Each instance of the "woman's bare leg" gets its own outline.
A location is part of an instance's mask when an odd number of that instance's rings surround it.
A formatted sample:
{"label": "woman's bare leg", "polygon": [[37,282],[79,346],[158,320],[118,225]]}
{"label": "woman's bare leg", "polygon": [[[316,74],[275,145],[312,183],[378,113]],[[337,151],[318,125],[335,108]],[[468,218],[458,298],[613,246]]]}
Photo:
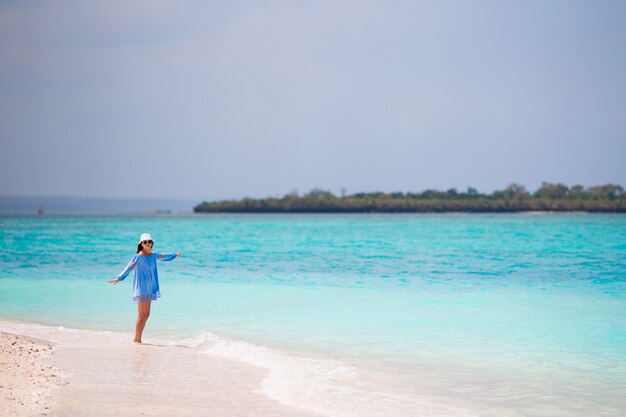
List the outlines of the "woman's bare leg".
{"label": "woman's bare leg", "polygon": [[136,324],[136,330],[134,342],[137,343],[142,343],[142,334],[150,314],[151,301],[145,302],[138,302],[138,316]]}

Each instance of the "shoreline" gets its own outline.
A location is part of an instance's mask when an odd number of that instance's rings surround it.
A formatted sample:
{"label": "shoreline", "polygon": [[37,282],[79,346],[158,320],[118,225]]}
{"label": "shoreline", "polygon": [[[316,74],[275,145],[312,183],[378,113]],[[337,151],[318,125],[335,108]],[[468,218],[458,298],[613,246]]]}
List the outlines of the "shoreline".
{"label": "shoreline", "polygon": [[148,339],[141,345],[132,343],[132,335],[55,327],[12,321],[0,317],[0,330],[2,338],[0,382],[2,394],[0,398],[0,414],[15,417],[51,415],[70,417],[75,416],[116,417],[130,415],[165,416],[177,415],[218,417],[244,415],[258,417],[312,417],[318,415],[293,407],[284,405],[258,392],[267,370],[238,361],[213,355],[198,354],[198,349],[190,346],[175,345]]}
{"label": "shoreline", "polygon": [[[146,338],[143,344],[132,344],[132,334],[69,328],[16,321],[0,317],[0,331],[26,338],[45,340],[54,347],[53,365],[72,377],[52,393],[48,411],[54,416],[73,417],[117,417],[131,415],[162,416],[182,415],[192,417],[313,417],[317,416],[340,417],[375,415],[380,417],[411,416],[436,416],[477,417],[475,413],[459,402],[451,399],[416,397],[408,393],[390,391],[361,374],[359,369],[330,358],[326,359],[295,355],[258,345],[207,333],[187,339],[172,341]],[[22,406],[19,413],[8,417],[41,416]]]}

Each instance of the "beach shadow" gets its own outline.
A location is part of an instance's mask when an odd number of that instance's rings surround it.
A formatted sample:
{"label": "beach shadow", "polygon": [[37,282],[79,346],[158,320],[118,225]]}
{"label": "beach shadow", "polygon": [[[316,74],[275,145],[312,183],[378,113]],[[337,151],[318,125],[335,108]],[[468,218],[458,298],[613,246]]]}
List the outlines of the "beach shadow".
{"label": "beach shadow", "polygon": [[148,343],[144,342],[142,343],[134,343],[134,345],[139,346],[143,346],[160,347],[170,347],[171,345],[160,344],[154,343]]}
{"label": "beach shadow", "polygon": [[135,344],[133,345],[140,346],[160,347],[165,348],[176,348],[193,349],[193,347],[184,345],[172,344],[164,344],[156,343],[144,342],[140,344]]}

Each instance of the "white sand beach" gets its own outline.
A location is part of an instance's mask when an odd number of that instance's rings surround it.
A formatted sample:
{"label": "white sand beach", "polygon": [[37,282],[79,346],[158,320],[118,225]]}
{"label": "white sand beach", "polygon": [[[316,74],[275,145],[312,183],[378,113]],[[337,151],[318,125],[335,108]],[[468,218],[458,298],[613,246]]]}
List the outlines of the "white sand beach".
{"label": "white sand beach", "polygon": [[7,333],[0,332],[0,416],[22,417],[36,415],[46,415],[50,413],[59,388],[68,383],[69,373],[53,365],[52,344]]}
{"label": "white sand beach", "polygon": [[305,417],[314,415],[279,403],[257,392],[266,370],[215,356],[197,354],[194,348],[170,345],[148,340],[142,345],[132,343],[130,338],[122,334],[44,327],[1,321],[0,330],[20,334],[28,330],[38,338],[47,337],[49,342],[37,341],[14,334],[1,333],[0,368],[0,415],[15,417],[48,415],[69,417],[74,416],[221,416],[286,416]]}

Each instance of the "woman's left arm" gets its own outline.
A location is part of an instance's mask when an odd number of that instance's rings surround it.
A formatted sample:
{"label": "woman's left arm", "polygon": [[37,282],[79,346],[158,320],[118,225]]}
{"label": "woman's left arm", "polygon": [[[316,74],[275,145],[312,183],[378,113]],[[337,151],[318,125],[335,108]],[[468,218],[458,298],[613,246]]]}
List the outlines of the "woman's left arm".
{"label": "woman's left arm", "polygon": [[180,252],[176,253],[157,253],[157,260],[162,261],[170,261],[174,259],[178,256],[182,256],[182,253]]}

